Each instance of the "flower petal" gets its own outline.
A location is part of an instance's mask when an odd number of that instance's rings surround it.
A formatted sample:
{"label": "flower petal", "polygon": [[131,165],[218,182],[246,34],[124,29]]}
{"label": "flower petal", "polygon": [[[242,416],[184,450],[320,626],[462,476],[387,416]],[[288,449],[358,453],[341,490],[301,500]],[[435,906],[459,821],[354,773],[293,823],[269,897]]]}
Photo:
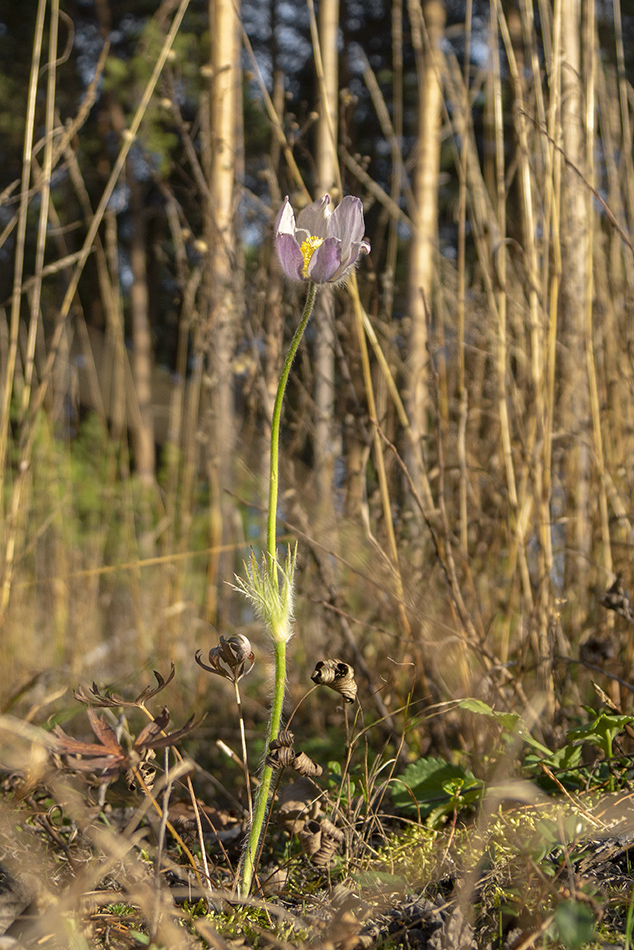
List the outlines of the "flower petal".
{"label": "flower petal", "polygon": [[353,267],[356,263],[359,257],[364,255],[370,252],[370,244],[366,240],[359,243],[353,243],[350,249],[350,255],[345,263],[346,267]]}
{"label": "flower petal", "polygon": [[291,234],[285,233],[279,233],[276,238],[276,245],[277,251],[281,265],[287,277],[293,280],[306,280],[302,275],[302,271],[304,266],[304,259],[300,248],[295,239]]}
{"label": "flower petal", "polygon": [[276,237],[280,234],[289,234],[294,235],[296,226],[294,213],[288,197],[287,196],[276,220],[275,231]]}
{"label": "flower petal", "polygon": [[343,245],[342,256],[344,260],[348,257],[351,245],[360,243],[364,235],[364,223],[362,203],[358,197],[346,196],[332,214],[328,223],[328,231],[329,235],[340,239]]}
{"label": "flower petal", "polygon": [[300,212],[297,218],[297,228],[301,228],[307,230],[310,236],[320,237],[324,239],[329,236],[328,221],[332,213],[329,207],[330,201],[330,196],[326,194],[321,198],[315,201],[310,204]]}
{"label": "flower petal", "polygon": [[304,242],[310,239],[312,235],[306,230],[302,228],[296,228],[294,237],[297,244],[300,248]]}
{"label": "flower petal", "polygon": [[370,251],[370,244],[364,237],[363,207],[360,199],[353,196],[346,196],[335,210],[331,210],[331,198],[327,193],[302,210],[296,218],[287,196],[276,220],[275,230],[277,251],[283,271],[291,280],[303,282],[313,281],[318,284],[343,282],[356,264],[360,256]]}
{"label": "flower petal", "polygon": [[314,252],[311,258],[308,268],[309,279],[317,283],[324,283],[330,281],[339,269],[341,264],[341,243],[338,239],[330,237],[326,239]]}

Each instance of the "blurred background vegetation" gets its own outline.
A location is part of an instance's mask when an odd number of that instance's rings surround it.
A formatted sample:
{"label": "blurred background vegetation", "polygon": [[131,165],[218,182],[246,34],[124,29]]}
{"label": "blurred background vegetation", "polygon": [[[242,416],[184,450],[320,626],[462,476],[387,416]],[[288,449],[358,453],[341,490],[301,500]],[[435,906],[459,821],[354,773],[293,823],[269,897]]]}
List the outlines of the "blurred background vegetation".
{"label": "blurred background vegetation", "polygon": [[[634,170],[632,155],[634,4],[617,0],[319,0],[162,0],[0,0],[0,659],[3,675],[0,703],[5,710],[46,709],[70,682],[124,683],[176,662],[182,709],[209,708],[208,685],[193,656],[238,630],[251,637],[260,662],[244,688],[247,720],[255,728],[266,715],[266,642],[231,583],[250,547],[263,545],[270,410],[283,355],[303,305],[302,288],[284,283],[273,252],[272,225],[286,193],[297,208],[325,192],[361,196],[372,250],[350,290],[324,291],[291,378],[283,430],[279,536],[300,545],[296,635],[291,645],[289,709],[304,694],[315,662],[333,654],[354,665],[367,717],[379,719],[402,705],[477,694],[499,709],[534,709],[544,737],[552,737],[590,696],[593,677],[623,706],[634,671],[632,627],[598,603],[618,569],[631,587],[634,474],[633,254]],[[449,717],[417,736],[418,749],[451,745]],[[321,736],[331,714],[309,701],[304,708]],[[229,727],[217,698],[207,723],[216,736]],[[473,750],[488,742],[474,727]]]}

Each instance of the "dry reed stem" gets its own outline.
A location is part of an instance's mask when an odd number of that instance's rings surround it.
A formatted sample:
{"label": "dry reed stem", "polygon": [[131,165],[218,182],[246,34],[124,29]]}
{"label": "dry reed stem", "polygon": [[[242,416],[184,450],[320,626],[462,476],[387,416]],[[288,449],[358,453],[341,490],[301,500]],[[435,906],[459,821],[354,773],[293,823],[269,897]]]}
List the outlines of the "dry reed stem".
{"label": "dry reed stem", "polygon": [[[35,437],[35,420],[48,390],[54,363],[64,328],[77,288],[80,277],[107,209],[108,204],[149,104],[159,77],[175,39],[190,0],[181,0],[131,124],[125,135],[112,171],[92,220],[57,316],[56,325],[37,393],[31,401],[29,418],[23,426],[20,448],[20,464],[11,494],[8,520],[4,526],[5,543],[0,601],[0,627],[5,617],[11,591],[16,543],[15,529]],[[4,495],[3,491],[9,419],[9,411],[16,362],[23,262],[25,242],[28,189],[31,171],[35,101],[43,28],[45,1],[40,0],[29,90],[29,103],[26,126],[23,165],[20,211],[16,241],[16,259],[12,300],[11,326],[7,367],[7,378],[4,386],[2,410],[0,414],[0,498]]]}

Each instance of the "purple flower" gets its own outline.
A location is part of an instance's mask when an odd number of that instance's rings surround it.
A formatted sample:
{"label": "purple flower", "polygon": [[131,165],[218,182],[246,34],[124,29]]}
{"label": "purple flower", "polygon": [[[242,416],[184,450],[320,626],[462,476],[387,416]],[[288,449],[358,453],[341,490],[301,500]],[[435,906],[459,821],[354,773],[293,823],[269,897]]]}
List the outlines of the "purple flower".
{"label": "purple flower", "polygon": [[330,207],[330,196],[326,194],[303,209],[296,219],[288,198],[286,199],[276,221],[276,247],[283,270],[290,279],[303,282],[326,283],[339,283],[347,277],[356,264],[360,256],[370,251],[370,244],[364,237],[364,218],[360,198],[345,196],[334,212]]}

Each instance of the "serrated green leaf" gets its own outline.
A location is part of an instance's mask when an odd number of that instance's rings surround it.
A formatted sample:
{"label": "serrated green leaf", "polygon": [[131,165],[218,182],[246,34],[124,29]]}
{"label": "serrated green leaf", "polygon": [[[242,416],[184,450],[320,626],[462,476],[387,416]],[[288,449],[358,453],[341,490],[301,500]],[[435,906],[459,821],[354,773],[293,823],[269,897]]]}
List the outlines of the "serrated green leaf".
{"label": "serrated green leaf", "polygon": [[[416,813],[417,809],[412,799],[412,795],[417,803],[421,816],[426,817],[439,807],[453,812],[455,792],[459,787],[461,800],[466,804],[476,799],[483,788],[483,783],[470,772],[441,758],[427,757],[407,766],[399,781],[391,786],[391,795],[396,806],[409,813]],[[467,802],[466,793],[472,793]],[[458,781],[463,785],[457,786]]]}

